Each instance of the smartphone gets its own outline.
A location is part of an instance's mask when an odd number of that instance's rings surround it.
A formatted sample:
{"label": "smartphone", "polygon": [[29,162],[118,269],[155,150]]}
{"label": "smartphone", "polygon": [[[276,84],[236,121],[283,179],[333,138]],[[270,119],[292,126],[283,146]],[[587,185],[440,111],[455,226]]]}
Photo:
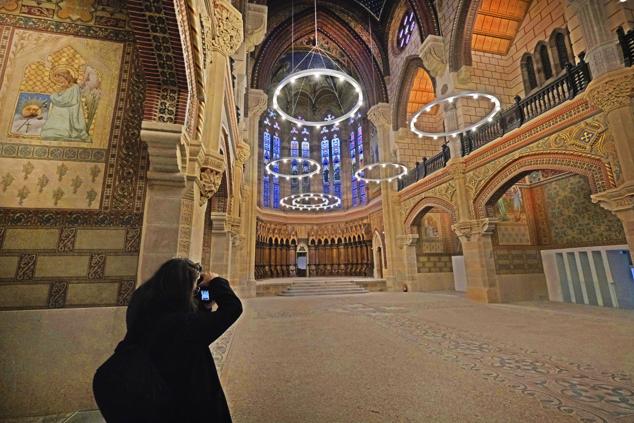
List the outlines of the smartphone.
{"label": "smartphone", "polygon": [[204,288],[202,289],[200,289],[200,300],[203,302],[208,302],[211,300],[209,290]]}

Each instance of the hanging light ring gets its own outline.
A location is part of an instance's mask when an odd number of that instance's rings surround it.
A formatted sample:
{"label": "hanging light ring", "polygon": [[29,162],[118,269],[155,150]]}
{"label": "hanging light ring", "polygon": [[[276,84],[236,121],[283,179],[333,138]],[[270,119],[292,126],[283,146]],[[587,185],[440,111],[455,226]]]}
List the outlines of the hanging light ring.
{"label": "hanging light ring", "polygon": [[[276,177],[283,178],[287,180],[309,178],[321,172],[321,165],[317,161],[310,158],[290,157],[283,157],[278,159],[273,160],[265,166],[265,170],[268,175],[272,175]],[[275,164],[282,163],[287,163],[290,161],[297,161],[303,164],[307,162],[315,168],[311,172],[304,174],[286,174],[278,172],[272,169]]]}
{"label": "hanging light ring", "polygon": [[[445,97],[439,98],[423,106],[412,118],[410,122],[410,130],[415,133],[420,137],[431,137],[435,139],[439,137],[455,137],[462,133],[473,131],[477,131],[477,128],[488,122],[492,121],[494,116],[501,110],[501,104],[499,99],[493,95],[479,92],[469,91]],[[431,132],[419,130],[416,126],[416,122],[421,115],[430,111],[435,106],[446,103],[452,103],[456,100],[462,98],[470,98],[477,100],[481,97],[488,99],[494,106],[492,110],[483,118],[477,122],[457,130],[441,132]]]}
{"label": "hanging light ring", "polygon": [[[354,176],[357,180],[369,183],[373,182],[377,184],[381,182],[391,182],[397,179],[400,179],[408,173],[408,170],[406,166],[397,163],[387,162],[382,162],[378,163],[374,163],[365,165],[355,172]],[[365,170],[370,171],[375,168],[396,169],[400,170],[398,174],[387,177],[377,178],[367,178],[361,175]]]}
{"label": "hanging light ring", "polygon": [[[363,94],[360,84],[354,78],[343,72],[336,70],[324,68],[316,68],[299,71],[292,73],[285,77],[279,84],[275,90],[273,98],[273,107],[282,118],[291,122],[299,126],[303,126],[317,127],[334,125],[344,121],[354,116],[357,111],[363,106]],[[331,120],[313,121],[297,119],[287,113],[279,107],[278,98],[282,89],[288,85],[295,83],[298,79],[311,77],[318,78],[324,76],[331,76],[347,82],[352,85],[357,93],[357,102],[348,112]]]}
{"label": "hanging light ring", "polygon": [[[320,193],[303,193],[299,194],[295,194],[285,197],[280,200],[280,206],[293,210],[317,211],[338,208],[341,204],[341,199],[338,197],[330,194]],[[318,203],[307,204],[300,201],[310,200],[315,199],[322,200]]]}

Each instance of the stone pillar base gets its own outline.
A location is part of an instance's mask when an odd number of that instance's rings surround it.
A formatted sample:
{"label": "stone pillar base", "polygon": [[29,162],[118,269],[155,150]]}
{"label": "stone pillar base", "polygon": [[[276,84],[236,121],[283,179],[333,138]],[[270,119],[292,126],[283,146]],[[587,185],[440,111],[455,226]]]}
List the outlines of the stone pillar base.
{"label": "stone pillar base", "polygon": [[467,287],[466,297],[473,301],[484,303],[499,303],[500,301],[498,292],[497,288]]}

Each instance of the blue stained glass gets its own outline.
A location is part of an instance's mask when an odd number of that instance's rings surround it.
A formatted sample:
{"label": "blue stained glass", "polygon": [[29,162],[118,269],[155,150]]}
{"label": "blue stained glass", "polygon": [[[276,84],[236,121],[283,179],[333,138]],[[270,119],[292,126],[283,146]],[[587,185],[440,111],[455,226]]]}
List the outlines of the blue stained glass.
{"label": "blue stained glass", "polygon": [[[358,162],[358,166],[361,167],[364,165],[363,136],[363,131],[361,126],[359,126],[357,132],[357,140]],[[367,199],[366,184],[364,181],[359,181],[358,186],[358,192],[359,204],[364,205],[367,203]],[[364,172],[360,174],[364,177]]]}
{"label": "blue stained glass", "polygon": [[[295,158],[299,158],[299,145],[298,141],[294,138],[291,142],[291,157]],[[295,175],[299,175],[299,160],[292,160],[291,165],[291,174]],[[291,194],[295,194],[299,192],[299,180],[295,179],[291,179]]]}
{"label": "blue stained glass", "polygon": [[[279,208],[280,194],[280,186],[279,177],[273,177],[273,208]],[[275,160],[280,158],[281,146],[281,142],[278,134],[276,132],[273,137],[273,159]],[[279,164],[274,164],[273,168],[274,171],[279,172]]]}
{"label": "blue stained glass", "polygon": [[[302,158],[310,158],[310,145],[306,137],[302,142]],[[303,178],[303,192],[310,192],[310,178]],[[310,164],[307,162],[303,162],[303,173],[305,174],[310,172],[311,168]]]}
{"label": "blue stained glass", "polygon": [[[263,135],[263,159],[265,167],[270,161],[271,147],[271,136],[268,128],[266,128]],[[262,201],[263,207],[267,208],[270,207],[270,176],[266,174],[266,170],[264,170],[263,179],[263,184]],[[268,118],[265,120],[265,124],[270,125]]]}
{"label": "blue stained glass", "polygon": [[350,155],[351,163],[351,191],[352,207],[358,206],[358,201],[357,197],[358,193],[358,181],[355,176],[355,172],[357,171],[358,167],[356,161],[356,148],[355,131],[351,131],[350,135],[349,146]]}
{"label": "blue stained glass", "polygon": [[326,136],[323,136],[321,143],[321,149],[322,173],[323,192],[327,194],[330,193],[329,169],[330,159],[330,144]]}

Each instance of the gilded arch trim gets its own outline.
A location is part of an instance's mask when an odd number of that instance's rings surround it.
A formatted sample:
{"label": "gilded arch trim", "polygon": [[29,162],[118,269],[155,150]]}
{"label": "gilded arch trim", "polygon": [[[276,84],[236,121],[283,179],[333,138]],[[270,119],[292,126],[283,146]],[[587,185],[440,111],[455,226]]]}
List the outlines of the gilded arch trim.
{"label": "gilded arch trim", "polygon": [[474,212],[477,219],[486,218],[486,204],[499,189],[511,179],[521,173],[536,170],[557,170],[579,174],[587,177],[593,193],[601,192],[615,187],[615,183],[611,175],[609,165],[596,156],[584,155],[568,152],[560,153],[542,153],[523,156],[508,163],[483,184],[481,189],[474,196]]}
{"label": "gilded arch trim", "polygon": [[420,215],[420,213],[426,209],[435,207],[443,210],[450,214],[454,223],[457,219],[456,211],[454,205],[448,201],[437,197],[424,197],[413,206],[408,213],[404,223],[405,231],[407,233],[415,233],[414,222],[416,218]]}

